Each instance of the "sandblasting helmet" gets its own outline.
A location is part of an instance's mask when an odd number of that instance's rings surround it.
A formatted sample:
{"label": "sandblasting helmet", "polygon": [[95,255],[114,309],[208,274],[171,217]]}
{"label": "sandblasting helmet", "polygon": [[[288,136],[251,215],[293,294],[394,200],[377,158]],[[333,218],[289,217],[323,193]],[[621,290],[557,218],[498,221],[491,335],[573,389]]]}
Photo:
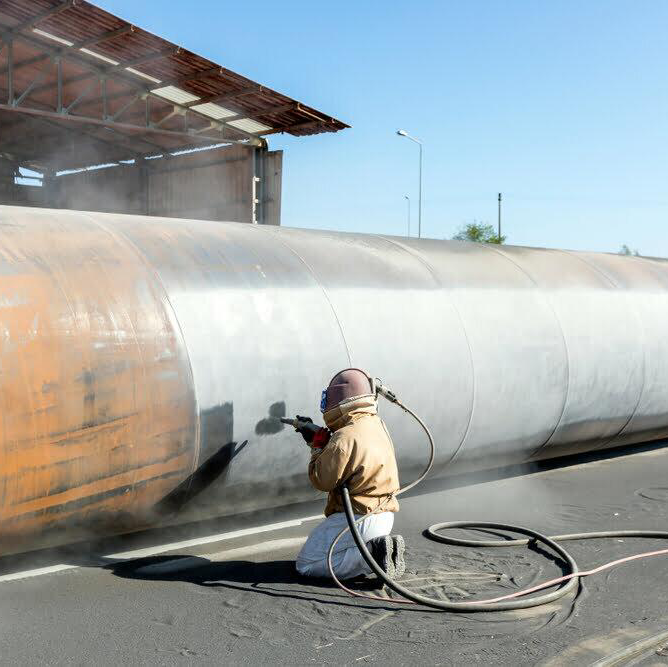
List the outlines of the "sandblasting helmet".
{"label": "sandblasting helmet", "polygon": [[323,413],[335,407],[345,400],[358,396],[369,395],[373,393],[372,382],[371,378],[363,370],[352,368],[341,371],[334,376],[325,390],[323,390],[320,408]]}

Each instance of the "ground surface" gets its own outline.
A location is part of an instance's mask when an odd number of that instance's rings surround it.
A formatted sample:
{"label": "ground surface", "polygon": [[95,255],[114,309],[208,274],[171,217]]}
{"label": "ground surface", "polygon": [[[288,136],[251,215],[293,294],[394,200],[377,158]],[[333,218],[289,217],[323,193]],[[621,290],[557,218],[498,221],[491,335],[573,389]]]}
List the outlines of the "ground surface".
{"label": "ground surface", "polygon": [[[292,558],[316,521],[293,521],[318,514],[319,506],[292,507],[281,518],[261,516],[197,527],[188,538],[226,533],[210,543],[185,545],[161,555],[136,558],[139,548],[185,539],[182,532],[137,537],[94,545],[86,555],[79,549],[0,560],[0,663],[65,665],[308,664],[362,665],[368,663],[466,665],[668,665],[668,557],[638,561],[587,579],[577,597],[524,612],[455,615],[353,599],[325,583],[303,580],[294,575]],[[459,519],[480,519],[523,524],[552,534],[585,530],[640,528],[668,530],[668,449],[659,449],[458,488],[435,489],[434,483],[421,495],[404,499],[395,526],[407,539],[409,566],[403,582],[431,596],[484,597],[505,592],[560,574],[559,564],[525,548],[466,550],[430,542],[420,534],[429,523]],[[657,540],[632,539],[568,543],[569,549],[583,569],[620,557],[667,546]],[[234,533],[281,520],[293,522],[253,534]],[[68,568],[27,577],[23,571],[61,564]],[[127,550],[135,554],[107,558]],[[617,653],[631,646],[628,657]]]}

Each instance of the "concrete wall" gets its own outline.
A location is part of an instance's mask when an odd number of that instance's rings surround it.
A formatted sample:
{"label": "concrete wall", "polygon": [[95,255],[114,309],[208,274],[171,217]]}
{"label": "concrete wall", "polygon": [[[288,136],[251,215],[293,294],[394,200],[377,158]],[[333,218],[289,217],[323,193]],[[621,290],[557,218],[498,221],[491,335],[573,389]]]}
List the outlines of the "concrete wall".
{"label": "concrete wall", "polygon": [[[122,165],[58,176],[50,187],[34,188],[14,185],[12,174],[0,179],[0,203],[68,209],[227,221],[252,222],[254,211],[257,223],[280,225],[282,172],[282,151],[253,150],[243,146],[231,146],[218,149],[191,153],[175,157],[145,161],[131,165]],[[253,198],[254,192],[258,201],[254,209]],[[254,183],[254,175],[260,179]]]}

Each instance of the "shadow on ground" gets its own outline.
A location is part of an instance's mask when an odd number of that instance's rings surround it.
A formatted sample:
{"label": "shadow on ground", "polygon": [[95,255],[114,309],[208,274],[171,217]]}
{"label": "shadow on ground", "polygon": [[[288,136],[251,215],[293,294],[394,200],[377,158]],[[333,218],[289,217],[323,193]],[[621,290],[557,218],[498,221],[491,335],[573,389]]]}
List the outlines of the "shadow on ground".
{"label": "shadow on ground", "polygon": [[[121,578],[149,581],[183,582],[208,588],[225,588],[277,597],[293,598],[315,602],[365,608],[367,603],[353,599],[327,578],[304,577],[296,572],[294,560],[279,560],[258,563],[244,560],[234,560],[222,562],[214,562],[204,557],[183,555],[179,556],[158,556],[118,563],[111,563],[103,567]],[[383,587],[375,577],[362,576],[346,582],[358,591],[379,594]],[[384,603],[370,602],[369,608],[376,608]]]}
{"label": "shadow on ground", "polygon": [[[104,566],[117,576],[130,579],[170,581],[181,581],[199,585],[212,586],[223,586],[228,583],[247,584],[258,586],[266,584],[284,584],[321,589],[340,590],[332,581],[326,578],[305,577],[297,573],[294,560],[278,560],[259,563],[245,560],[234,560],[222,562],[215,562],[200,556],[157,556],[120,563],[114,563]],[[376,578],[359,577],[351,581],[356,587],[367,591],[378,590],[379,582]]]}

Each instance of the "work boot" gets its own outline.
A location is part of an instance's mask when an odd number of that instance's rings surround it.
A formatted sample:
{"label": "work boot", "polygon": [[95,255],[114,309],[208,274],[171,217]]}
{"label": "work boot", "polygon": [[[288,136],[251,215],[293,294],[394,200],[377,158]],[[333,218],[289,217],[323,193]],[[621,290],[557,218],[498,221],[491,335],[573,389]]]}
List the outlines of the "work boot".
{"label": "work boot", "polygon": [[405,542],[403,537],[399,535],[391,536],[393,543],[393,553],[392,558],[395,571],[394,579],[399,579],[404,575],[406,567],[404,558],[405,548]]}
{"label": "work boot", "polygon": [[393,556],[394,541],[391,536],[384,536],[375,538],[366,543],[366,545],[375,561],[390,578],[394,579],[395,575],[395,570]]}

